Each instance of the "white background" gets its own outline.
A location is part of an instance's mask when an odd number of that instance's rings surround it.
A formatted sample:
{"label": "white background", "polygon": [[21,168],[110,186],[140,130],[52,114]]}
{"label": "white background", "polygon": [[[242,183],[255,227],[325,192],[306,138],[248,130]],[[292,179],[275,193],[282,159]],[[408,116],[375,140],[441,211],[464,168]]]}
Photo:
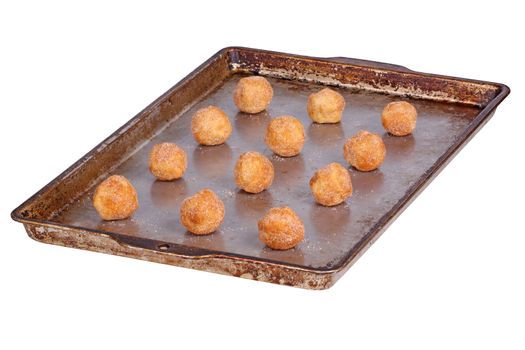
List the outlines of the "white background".
{"label": "white background", "polygon": [[[90,1],[83,4],[68,1],[0,2],[0,111],[1,115],[0,248],[0,349],[44,348],[61,349],[185,347],[200,348],[355,348],[443,349],[448,348],[525,349],[525,250],[523,165],[524,95],[523,12],[509,1],[411,3],[392,1],[366,5],[368,1],[334,3],[329,1],[286,3],[285,0],[231,3],[221,0],[208,4],[197,2],[128,2]],[[415,70],[499,82],[509,85],[513,91],[487,125],[333,288],[326,291],[309,291],[38,243],[28,238],[21,225],[10,220],[8,213],[219,49],[232,44],[316,56],[346,56],[401,64]]]}

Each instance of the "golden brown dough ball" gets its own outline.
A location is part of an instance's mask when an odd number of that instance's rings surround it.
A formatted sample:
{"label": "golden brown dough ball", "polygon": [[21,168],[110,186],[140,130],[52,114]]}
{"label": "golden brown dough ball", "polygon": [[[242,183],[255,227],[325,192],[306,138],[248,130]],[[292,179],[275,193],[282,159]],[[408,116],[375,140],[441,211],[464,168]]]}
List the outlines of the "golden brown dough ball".
{"label": "golden brown dough ball", "polygon": [[273,90],[271,85],[265,77],[257,76],[241,78],[237,84],[233,97],[234,102],[240,111],[252,114],[261,112],[267,108],[271,101],[273,96]]}
{"label": "golden brown dough ball", "polygon": [[181,203],[180,214],[180,220],[183,226],[190,232],[197,235],[204,235],[209,234],[217,230],[223,221],[225,214],[225,208],[221,199],[210,189],[205,189],[192,196],[187,198]]}
{"label": "golden brown dough ball", "polygon": [[272,120],[267,127],[265,141],[268,147],[275,153],[283,157],[289,157],[297,155],[301,152],[305,141],[305,133],[303,125],[297,118],[290,116],[282,116]]}
{"label": "golden brown dough ball", "polygon": [[344,156],[347,162],[358,170],[363,171],[370,171],[376,169],[383,163],[386,153],[386,149],[383,140],[379,135],[371,133],[367,131],[360,131],[351,138],[347,140],[344,146]]}
{"label": "golden brown dough ball", "polygon": [[271,186],[274,176],[274,168],[270,160],[260,153],[256,152],[246,152],[241,155],[238,160],[234,169],[235,181],[238,187],[249,193],[259,193]]}
{"label": "golden brown dough ball", "polygon": [[168,181],[181,178],[186,170],[187,166],[187,159],[186,152],[176,144],[172,143],[162,143],[154,145],[150,153],[149,160],[149,168],[152,174],[160,180],[164,181]]}
{"label": "golden brown dough ball", "polygon": [[382,113],[382,126],[391,134],[397,136],[405,136],[412,133],[416,126],[417,114],[416,108],[410,103],[402,101],[395,101],[397,102],[392,102],[386,105]]}
{"label": "golden brown dough ball", "polygon": [[232,131],[232,125],[226,113],[221,109],[215,106],[208,106],[197,111],[192,118],[191,128],[195,139],[200,145],[218,145],[224,143],[229,137]]}
{"label": "golden brown dough ball", "polygon": [[128,180],[124,176],[118,175],[112,175],[99,184],[96,189],[93,198],[93,205],[102,219],[107,220],[116,220],[125,219],[129,217],[135,212],[138,207],[138,199],[136,190]]}
{"label": "golden brown dough ball", "polygon": [[326,206],[334,206],[341,203],[351,196],[352,192],[352,184],[349,171],[344,167],[338,163],[332,163],[318,170],[310,180],[310,189],[316,201],[320,204]]}
{"label": "golden brown dough ball", "polygon": [[307,110],[309,115],[312,120],[317,123],[337,123],[341,121],[342,113],[345,107],[345,101],[343,96],[337,92],[329,88],[325,88],[315,93],[313,93],[308,97]]}
{"label": "golden brown dough ball", "polygon": [[273,249],[282,250],[286,250],[294,247],[303,240],[305,231],[303,223],[296,213],[290,207],[277,207],[269,210],[265,216],[258,222],[259,235],[259,239],[269,247]]}

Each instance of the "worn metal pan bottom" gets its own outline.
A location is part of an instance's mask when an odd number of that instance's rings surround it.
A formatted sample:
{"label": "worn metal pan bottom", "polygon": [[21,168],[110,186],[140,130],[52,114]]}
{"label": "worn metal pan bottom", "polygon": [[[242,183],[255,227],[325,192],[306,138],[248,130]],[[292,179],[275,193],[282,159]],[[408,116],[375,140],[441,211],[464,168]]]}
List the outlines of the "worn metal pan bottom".
{"label": "worn metal pan bottom", "polygon": [[[419,73],[394,65],[345,58],[319,59],[245,48],[228,48],[221,50],[13,212],[11,217],[23,223],[29,235],[38,241],[282,284],[312,289],[324,289],[331,286],[385,229],[491,116],[497,106],[510,91],[505,85]],[[387,148],[386,160],[379,170],[363,174],[350,168],[355,192],[346,203],[335,207],[324,207],[316,205],[309,191],[308,181],[316,169],[331,162],[343,162],[342,147],[345,139],[362,129],[381,134]],[[91,204],[94,187],[109,174],[123,174],[135,185],[139,196],[140,208],[130,220],[106,222],[100,219]],[[177,219],[181,200],[205,187],[213,188],[226,205],[226,218],[219,231],[206,237],[188,234]],[[293,250],[275,251],[265,247],[257,238],[257,221],[269,208],[282,205],[291,206],[303,220],[306,228],[306,239]],[[269,190],[253,196],[236,190],[232,169],[239,154],[249,150],[260,151],[270,158],[276,170],[275,182]],[[269,118],[284,114],[294,115],[305,124],[307,141],[300,156],[285,159],[273,155],[264,145],[264,134]],[[197,109],[211,104],[220,106],[230,117],[235,128],[227,144],[211,147],[197,146],[189,131],[191,116]],[[172,182],[156,181],[147,168],[148,154],[153,144],[166,141],[177,142],[189,155],[188,170],[183,179]],[[248,74],[266,75],[274,89],[274,98],[268,110],[256,115],[240,114],[231,100],[236,81]],[[306,101],[309,94],[320,89],[324,85],[331,85],[345,97],[347,104],[342,123],[331,125],[312,124],[306,112]],[[407,100],[418,109],[418,124],[413,136],[395,137],[384,132],[379,116],[385,104],[395,100]]]}

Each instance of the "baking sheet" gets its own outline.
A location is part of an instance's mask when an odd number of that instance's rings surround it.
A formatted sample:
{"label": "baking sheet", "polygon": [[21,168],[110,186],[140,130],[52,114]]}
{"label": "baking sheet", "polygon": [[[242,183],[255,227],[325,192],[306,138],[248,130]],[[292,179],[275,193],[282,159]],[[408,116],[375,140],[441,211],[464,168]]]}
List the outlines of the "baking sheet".
{"label": "baking sheet", "polygon": [[[398,65],[348,58],[317,58],[239,47],[228,47],[218,52],[13,211],[12,218],[23,223],[28,235],[37,241],[275,283],[311,289],[326,289],[334,284],[492,116],[496,108],[511,90],[502,84],[416,72]],[[343,163],[342,148],[344,140],[362,128],[381,134],[387,147],[387,158],[379,170],[363,174],[350,168],[355,194],[344,204],[331,208],[315,205],[307,183],[316,169],[334,161]],[[94,187],[111,174],[123,174],[131,180],[139,194],[140,208],[130,220],[108,222],[101,221],[90,202]],[[194,236],[186,232],[178,221],[180,201],[205,187],[213,188],[226,203],[226,219],[219,231],[209,236]],[[271,206],[291,206],[305,222],[306,239],[291,251],[274,251],[265,247],[257,238],[257,221]],[[301,119],[306,128],[307,142],[300,156],[284,159],[271,154],[262,141],[269,118],[289,113]],[[274,183],[268,191],[255,195],[245,193],[234,188],[233,167],[238,156],[248,150],[260,151],[272,159],[276,172]],[[226,145],[212,147],[197,146],[191,135],[190,120],[195,110],[211,103],[225,109],[234,123],[234,130]],[[275,89],[274,99],[268,110],[258,115],[247,115],[237,112],[231,97],[236,82],[247,73],[267,76]],[[148,170],[147,159],[153,143],[176,142],[189,153],[189,168],[183,179],[172,182],[157,182]],[[312,125],[306,113],[307,95],[329,85],[344,95],[347,103],[342,123],[334,125]],[[418,109],[418,124],[413,136],[391,137],[381,127],[380,114],[385,104],[395,100],[408,100]]]}
{"label": "baking sheet", "polygon": [[[417,182],[448,149],[479,112],[479,108],[457,104],[406,98],[358,90],[334,88],[344,96],[347,103],[341,124],[313,124],[306,113],[306,102],[309,94],[324,87],[316,84],[269,78],[274,90],[274,97],[268,110],[256,115],[240,113],[232,102],[232,95],[236,82],[244,75],[236,74],[227,79],[222,85],[183,114],[111,173],[125,175],[137,189],[140,207],[130,220],[104,222],[99,218],[91,203],[93,188],[56,217],[56,221],[68,225],[113,232],[175,244],[235,254],[316,269],[330,269],[341,265],[356,246],[404,197]],[[343,204],[335,207],[324,207],[315,203],[308,187],[309,179],[317,169],[331,162],[339,162],[345,165],[342,149],[345,140],[362,129],[381,134],[387,149],[386,160],[379,170],[365,173],[350,168],[354,190],[353,196]],[[196,236],[186,232],[178,220],[180,204],[183,199],[206,187],[214,190],[225,203],[226,217],[219,231],[209,236]],[[258,239],[257,222],[270,207],[287,205],[294,209],[304,222],[306,230],[305,240],[294,249],[286,251],[275,251],[264,246]],[[285,159],[275,155],[263,144],[266,127],[271,118],[285,114],[292,115],[300,119],[305,127],[307,140],[301,155]],[[259,194],[248,194],[236,188],[233,176],[233,167],[241,152],[257,150],[270,158],[275,168],[275,179],[272,188]],[[194,140],[190,131],[191,116],[198,108],[216,104],[229,115],[235,129],[227,143],[219,146],[199,146]],[[153,143],[175,142],[188,153],[188,169],[183,179],[171,182],[156,181],[148,169],[148,155]],[[380,116],[384,105],[395,100],[407,100],[418,109],[417,127],[413,135],[402,137],[389,136],[381,126]]]}

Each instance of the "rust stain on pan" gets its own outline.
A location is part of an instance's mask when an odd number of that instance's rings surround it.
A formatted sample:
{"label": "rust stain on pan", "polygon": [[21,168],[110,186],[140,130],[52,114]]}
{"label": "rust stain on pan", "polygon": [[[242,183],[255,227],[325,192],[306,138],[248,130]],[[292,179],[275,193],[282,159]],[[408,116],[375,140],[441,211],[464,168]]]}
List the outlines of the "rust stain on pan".
{"label": "rust stain on pan", "polygon": [[[221,50],[13,212],[13,219],[23,222],[30,237],[42,242],[130,257],[257,280],[311,289],[329,288],[372,243],[490,117],[509,91],[505,85],[412,72],[401,66],[345,58],[319,59],[245,48],[228,48]],[[361,128],[381,134],[387,147],[387,159],[379,170],[368,173],[352,172],[355,193],[347,203],[330,209],[316,205],[309,192],[308,180],[316,169],[333,161],[344,163],[341,150],[344,140]],[[130,220],[112,222],[101,221],[92,207],[90,199],[95,185],[114,172],[129,178],[138,190],[141,207]],[[177,219],[180,200],[203,187],[212,187],[224,201],[227,215],[219,231],[210,236],[198,237],[186,233]],[[303,219],[307,230],[305,241],[292,251],[272,251],[258,241],[256,222],[269,207],[284,204],[291,206]],[[282,114],[292,114],[301,120],[306,127],[307,141],[303,153],[297,157],[284,159],[271,155],[262,139],[269,119]],[[249,196],[235,188],[232,171],[237,156],[248,150],[255,150],[266,154],[273,162],[276,172],[274,184],[267,192]],[[234,133],[225,145],[212,147],[198,147],[188,131],[191,115],[196,109],[211,104],[217,105],[226,111],[234,126]],[[274,87],[274,99],[268,111],[255,115],[239,114],[230,98],[235,84],[245,73],[266,75]],[[147,169],[147,156],[152,144],[166,141],[177,142],[189,154],[189,166],[184,178],[173,182],[156,182]],[[347,103],[342,125],[312,125],[306,113],[306,100],[309,93],[320,89],[323,85],[331,85],[345,96]],[[384,134],[379,116],[384,104],[396,99],[410,100],[420,112],[415,135],[399,138]]]}
{"label": "rust stain on pan", "polygon": [[270,264],[260,261],[238,258],[234,259],[218,254],[199,255],[195,256],[180,254],[176,254],[162,250],[148,249],[119,242],[109,235],[76,229],[62,228],[55,228],[48,226],[30,225],[26,223],[25,228],[30,237],[41,242],[75,248],[134,258],[138,257],[143,260],[189,268],[261,281],[312,289],[325,289],[331,286],[335,280],[333,274],[297,269],[292,269],[284,265]]}

